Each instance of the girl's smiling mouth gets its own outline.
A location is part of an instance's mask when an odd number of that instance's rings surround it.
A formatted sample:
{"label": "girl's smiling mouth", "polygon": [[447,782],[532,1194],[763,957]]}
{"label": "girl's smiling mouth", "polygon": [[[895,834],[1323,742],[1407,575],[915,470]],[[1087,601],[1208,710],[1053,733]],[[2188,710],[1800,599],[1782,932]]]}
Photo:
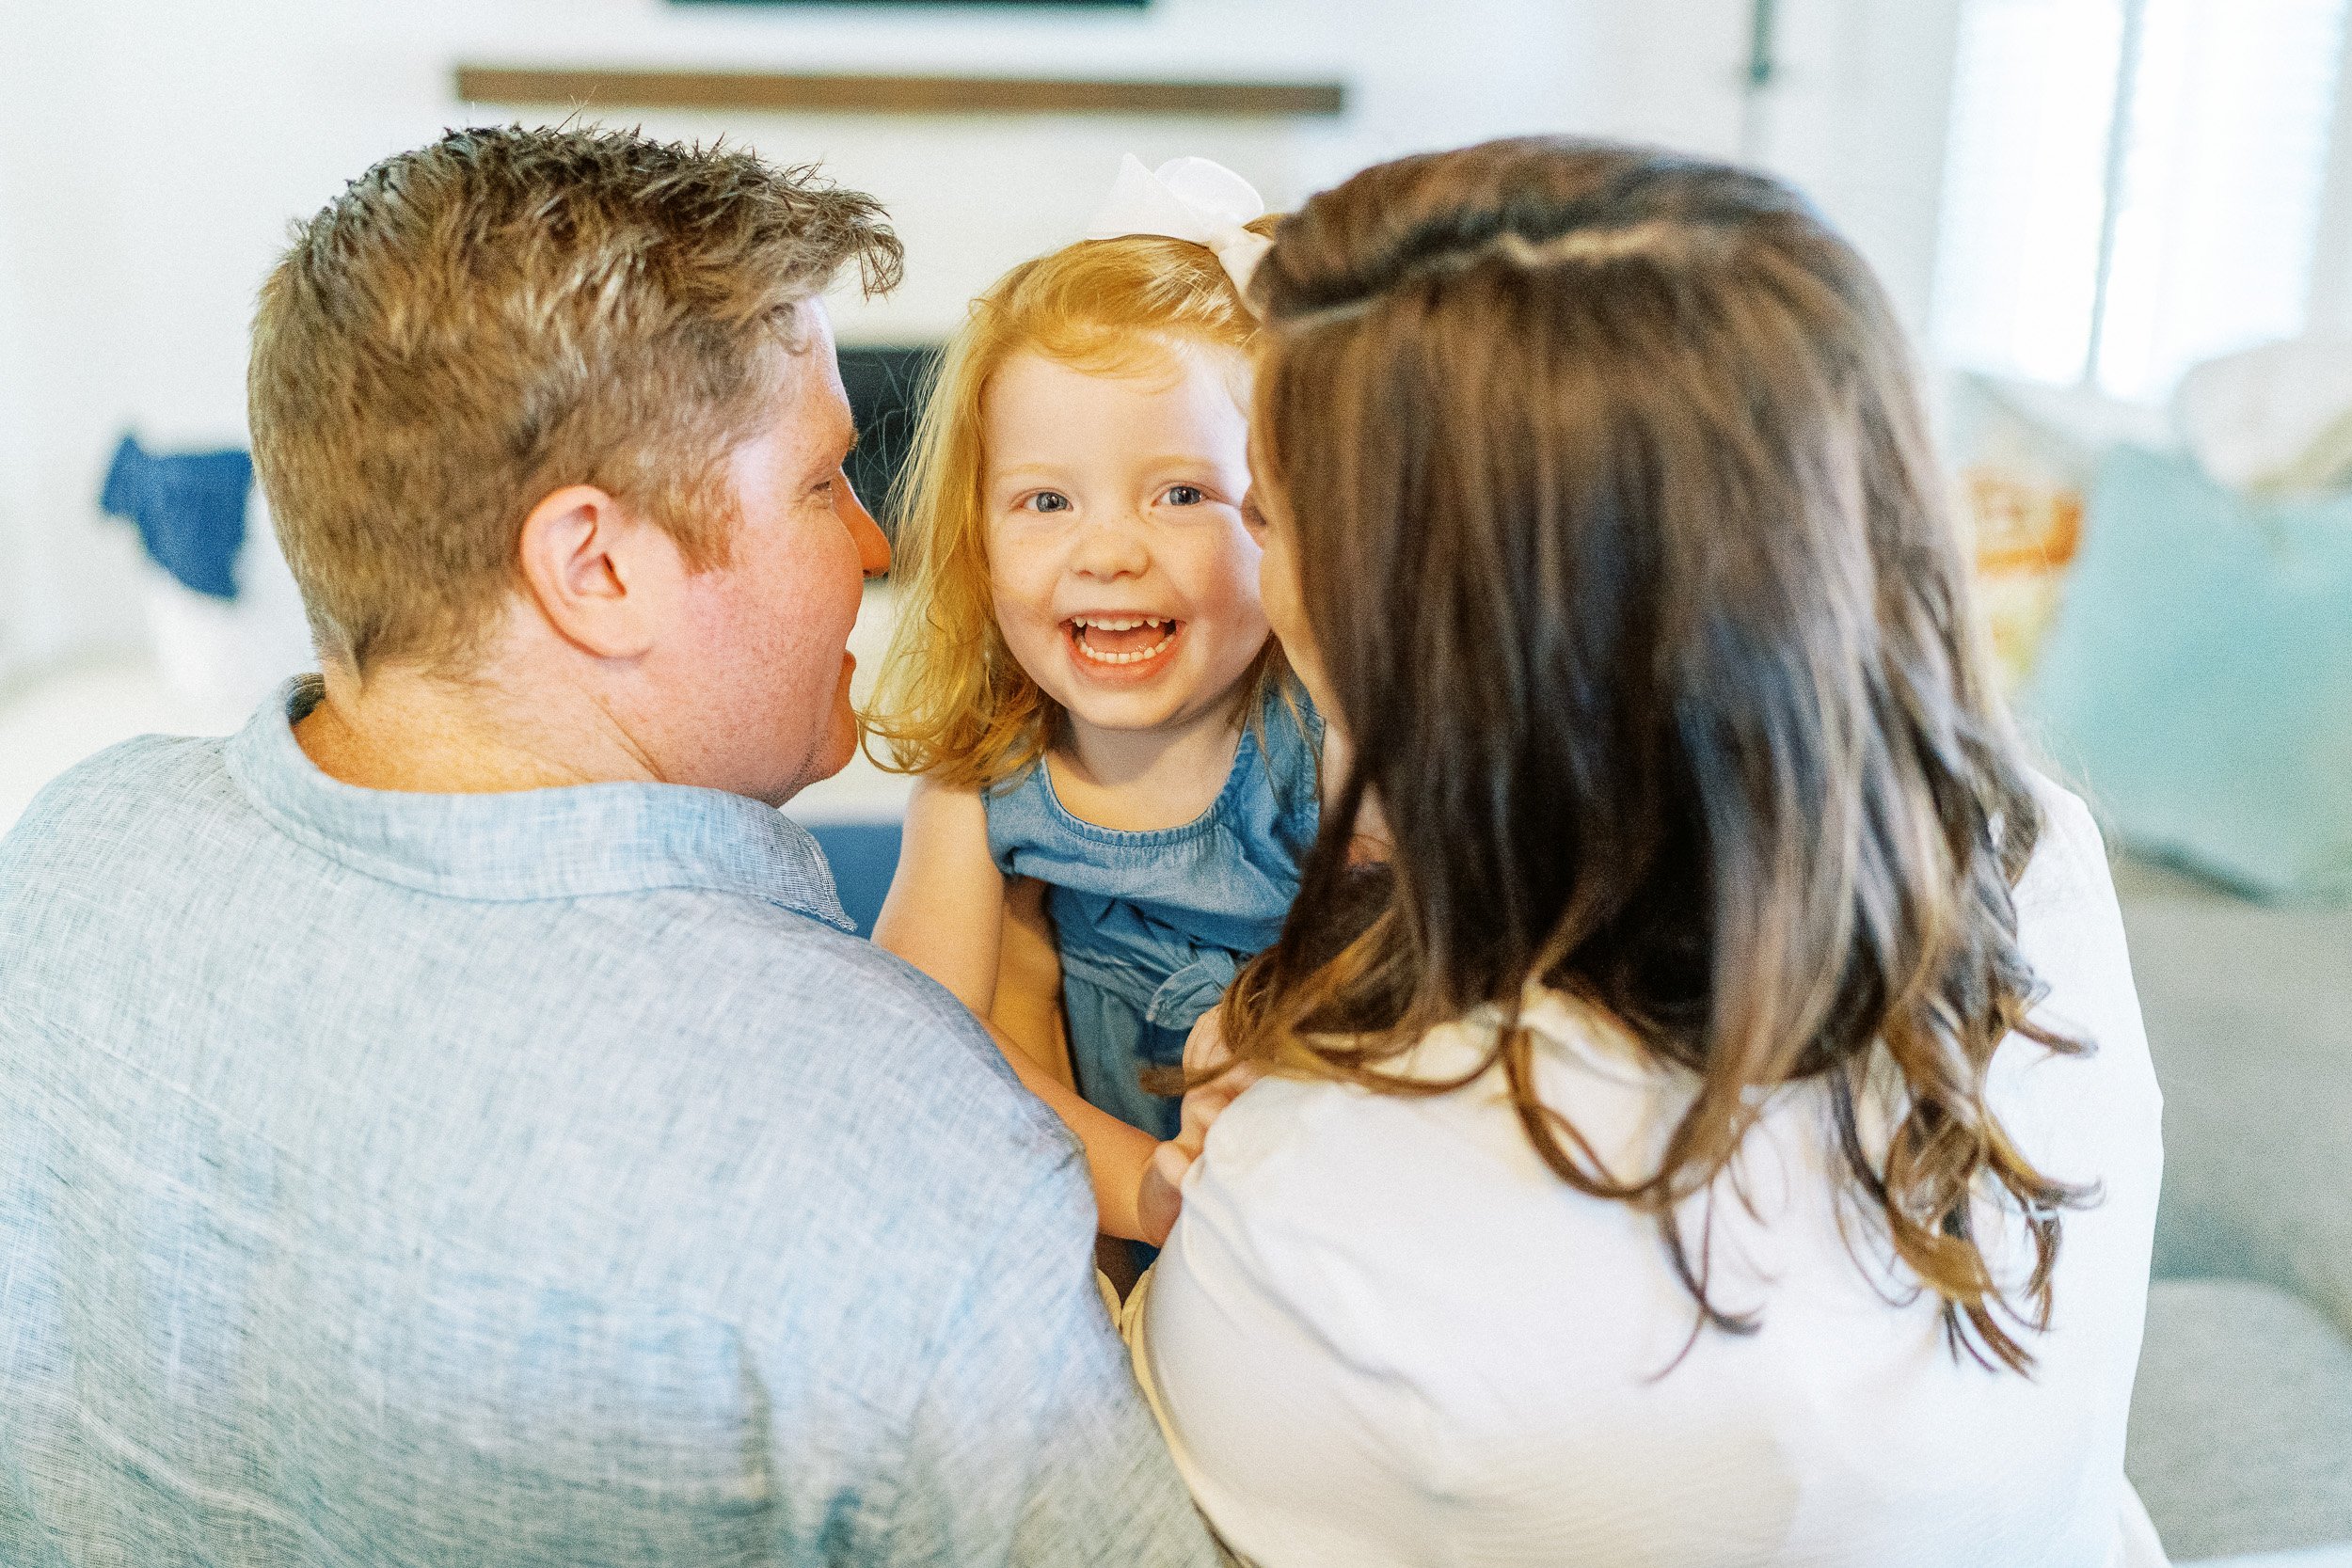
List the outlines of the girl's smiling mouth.
{"label": "girl's smiling mouth", "polygon": [[1130,670],[1156,663],[1170,649],[1183,629],[1183,624],[1170,617],[1090,611],[1065,620],[1063,630],[1080,664],[1105,670]]}

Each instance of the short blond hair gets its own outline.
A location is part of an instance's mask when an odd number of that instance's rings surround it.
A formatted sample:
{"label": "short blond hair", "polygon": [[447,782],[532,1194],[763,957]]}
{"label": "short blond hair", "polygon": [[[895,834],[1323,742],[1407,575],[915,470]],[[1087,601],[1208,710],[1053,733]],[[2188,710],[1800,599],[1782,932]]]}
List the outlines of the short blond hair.
{"label": "short blond hair", "polygon": [[594,483],[644,513],[675,538],[695,570],[725,562],[736,502],[723,460],[771,406],[800,341],[796,313],[854,260],[869,295],[896,285],[902,253],[875,199],[737,149],[657,142],[631,132],[511,127],[460,130],[375,166],[304,225],[260,292],[247,383],[256,466],[323,657],[358,670],[388,660],[462,672],[478,654],[515,579],[518,527],[539,499],[566,483]]}
{"label": "short blond hair", "polygon": [[[865,721],[868,740],[887,748],[876,760],[891,770],[924,774],[955,787],[986,787],[1021,771],[1041,756],[1059,711],[1011,655],[995,620],[985,531],[982,405],[990,380],[1015,353],[1031,351],[1083,371],[1120,374],[1149,371],[1177,345],[1204,344],[1249,355],[1259,340],[1258,323],[1213,252],[1200,245],[1168,238],[1139,236],[1074,244],[1016,266],[977,299],[943,355],[922,414],[899,496],[893,579],[898,600],[895,628]],[[1284,669],[1271,641],[1251,673],[1259,695]],[[1269,215],[1249,226],[1270,235],[1277,220]]]}

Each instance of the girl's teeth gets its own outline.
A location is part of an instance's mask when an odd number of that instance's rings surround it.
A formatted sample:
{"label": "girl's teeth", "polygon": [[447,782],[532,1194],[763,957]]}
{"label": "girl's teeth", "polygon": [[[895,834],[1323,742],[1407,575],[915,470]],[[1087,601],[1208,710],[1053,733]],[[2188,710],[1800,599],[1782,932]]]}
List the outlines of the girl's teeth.
{"label": "girl's teeth", "polygon": [[[1082,633],[1073,639],[1080,652],[1090,660],[1110,665],[1126,665],[1149,660],[1161,655],[1173,641],[1173,623],[1153,619],[1113,621],[1073,617],[1073,623]],[[1127,652],[1107,652],[1095,649],[1086,640],[1082,632],[1089,627],[1111,631],[1130,630],[1145,626],[1160,628],[1165,632],[1159,641],[1147,648]]]}

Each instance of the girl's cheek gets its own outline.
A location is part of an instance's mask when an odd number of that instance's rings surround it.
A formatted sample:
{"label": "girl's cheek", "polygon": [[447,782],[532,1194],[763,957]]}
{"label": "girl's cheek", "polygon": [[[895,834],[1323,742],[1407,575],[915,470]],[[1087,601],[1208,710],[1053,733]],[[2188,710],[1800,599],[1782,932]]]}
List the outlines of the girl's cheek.
{"label": "girl's cheek", "polygon": [[991,591],[993,610],[1000,626],[1018,627],[1037,618],[1041,609],[1040,597],[1032,586],[1015,576],[998,572],[992,575]]}
{"label": "girl's cheek", "polygon": [[1009,614],[1030,614],[1050,607],[1056,574],[1046,561],[1045,541],[1037,536],[1037,531],[1010,524],[992,530],[987,538],[992,594],[1001,620]]}

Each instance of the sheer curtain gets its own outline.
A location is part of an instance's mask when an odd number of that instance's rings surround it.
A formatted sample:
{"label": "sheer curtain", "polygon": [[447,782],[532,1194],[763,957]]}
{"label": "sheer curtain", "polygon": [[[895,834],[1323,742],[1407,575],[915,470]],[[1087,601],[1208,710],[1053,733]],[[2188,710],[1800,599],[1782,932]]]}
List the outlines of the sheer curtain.
{"label": "sheer curtain", "polygon": [[1962,20],[1933,315],[1933,338],[1946,358],[1963,368],[2052,385],[2085,385],[2125,402],[2156,402],[2196,360],[2302,330],[2310,313],[2314,244],[2328,212],[2328,167],[2344,46],[2347,0],[1966,0]]}

